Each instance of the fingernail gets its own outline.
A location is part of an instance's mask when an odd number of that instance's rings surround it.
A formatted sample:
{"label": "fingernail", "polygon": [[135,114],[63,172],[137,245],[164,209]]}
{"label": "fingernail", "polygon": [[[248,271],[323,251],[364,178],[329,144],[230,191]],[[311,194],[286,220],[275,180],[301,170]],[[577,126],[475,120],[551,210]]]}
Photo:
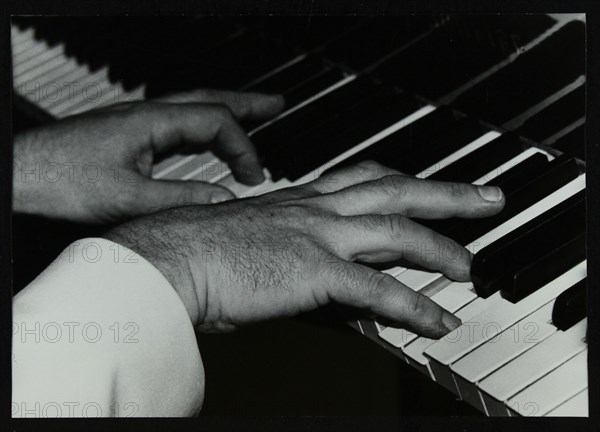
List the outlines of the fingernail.
{"label": "fingernail", "polygon": [[454,315],[446,311],[444,311],[442,317],[442,321],[445,327],[450,331],[451,331],[455,329],[461,325],[462,323],[460,319]]}
{"label": "fingernail", "polygon": [[494,202],[498,202],[503,198],[503,194],[500,188],[492,186],[479,186],[478,189],[480,196],[487,201]]}

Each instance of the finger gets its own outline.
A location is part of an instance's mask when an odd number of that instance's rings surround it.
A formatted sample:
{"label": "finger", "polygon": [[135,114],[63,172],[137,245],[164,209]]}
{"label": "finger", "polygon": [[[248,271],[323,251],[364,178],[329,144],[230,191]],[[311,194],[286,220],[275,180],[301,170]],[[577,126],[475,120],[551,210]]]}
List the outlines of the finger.
{"label": "finger", "polygon": [[173,207],[186,205],[211,204],[221,202],[235,198],[234,194],[224,187],[208,183],[191,181],[157,180],[143,179],[142,183],[138,189],[134,204],[131,208],[132,214],[146,214]]}
{"label": "finger", "polygon": [[478,186],[465,183],[443,182],[425,180],[407,176],[392,175],[346,188],[336,192],[312,198],[321,208],[328,209],[342,215],[379,214],[399,213],[406,216],[433,219],[456,217],[471,218],[489,216],[497,213],[504,207],[505,197],[499,188],[491,186]]}
{"label": "finger", "polygon": [[351,306],[366,309],[420,335],[431,338],[440,338],[461,324],[461,320],[441,307],[427,297],[412,290],[389,275],[368,268],[360,265],[341,262],[328,267],[329,276],[328,296],[334,301]]}
{"label": "finger", "polygon": [[371,160],[366,160],[353,165],[347,166],[331,171],[327,171],[317,179],[302,186],[320,193],[331,193],[360,183],[374,180],[391,175],[404,175],[398,171]]}
{"label": "finger", "polygon": [[264,179],[263,171],[254,147],[246,134],[235,120],[230,110],[223,105],[194,104],[170,104],[148,103],[135,110],[131,115],[136,117],[138,127],[142,130],[148,130],[150,134],[149,138],[156,152],[161,152],[169,148],[179,146],[182,142],[197,144],[202,147],[207,147],[228,164],[234,175],[235,179],[243,183],[252,185],[261,183]]}
{"label": "finger", "polygon": [[341,218],[341,223],[333,224],[324,231],[329,244],[336,244],[336,254],[345,260],[368,262],[388,262],[402,259],[434,271],[439,271],[452,280],[461,281],[470,281],[471,252],[453,240],[400,215],[391,215],[370,215]]}
{"label": "finger", "polygon": [[281,95],[273,95],[251,92],[238,92],[221,90],[205,89],[198,89],[192,91],[167,95],[154,100],[158,102],[171,103],[200,103],[223,104],[229,107],[236,118],[240,119],[257,120],[268,119],[273,117],[280,113],[283,109],[285,104],[284,99]]}

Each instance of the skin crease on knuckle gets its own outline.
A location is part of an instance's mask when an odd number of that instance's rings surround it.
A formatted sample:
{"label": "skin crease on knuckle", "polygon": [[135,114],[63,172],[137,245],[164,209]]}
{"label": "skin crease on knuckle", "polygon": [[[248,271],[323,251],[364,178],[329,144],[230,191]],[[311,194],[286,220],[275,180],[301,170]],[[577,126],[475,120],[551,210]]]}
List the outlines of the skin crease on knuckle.
{"label": "skin crease on knuckle", "polygon": [[382,178],[378,180],[377,185],[380,189],[382,191],[389,196],[390,199],[396,199],[404,197],[406,194],[406,188],[410,185],[409,180],[405,176],[397,175],[390,175]]}
{"label": "skin crease on knuckle", "polygon": [[373,177],[377,178],[382,171],[383,173],[383,166],[377,162],[372,160],[363,161],[358,163],[355,167],[356,172],[358,179]]}

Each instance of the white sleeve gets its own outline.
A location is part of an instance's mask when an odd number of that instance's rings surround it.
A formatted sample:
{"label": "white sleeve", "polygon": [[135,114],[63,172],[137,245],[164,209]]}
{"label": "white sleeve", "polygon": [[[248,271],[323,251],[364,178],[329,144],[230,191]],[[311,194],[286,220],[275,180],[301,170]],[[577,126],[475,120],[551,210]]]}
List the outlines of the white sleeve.
{"label": "white sleeve", "polygon": [[171,285],[156,268],[143,258],[125,247],[101,238],[86,238],[73,243],[40,275],[13,298],[12,417],[169,416],[185,416],[197,414],[201,408],[204,392],[204,371],[193,327],[186,309]]}

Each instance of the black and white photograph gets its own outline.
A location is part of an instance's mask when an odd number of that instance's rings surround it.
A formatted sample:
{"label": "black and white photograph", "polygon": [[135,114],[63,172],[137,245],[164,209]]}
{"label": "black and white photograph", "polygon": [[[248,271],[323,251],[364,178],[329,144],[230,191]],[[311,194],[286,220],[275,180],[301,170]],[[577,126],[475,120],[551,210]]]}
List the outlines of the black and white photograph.
{"label": "black and white photograph", "polygon": [[588,255],[591,198],[587,190],[590,143],[586,146],[587,14],[574,8],[573,12],[531,13],[274,14],[196,13],[174,14],[14,14],[10,19],[12,165],[11,287],[11,418],[261,417],[385,416],[496,420],[500,417],[591,417],[591,402],[589,310]]}

